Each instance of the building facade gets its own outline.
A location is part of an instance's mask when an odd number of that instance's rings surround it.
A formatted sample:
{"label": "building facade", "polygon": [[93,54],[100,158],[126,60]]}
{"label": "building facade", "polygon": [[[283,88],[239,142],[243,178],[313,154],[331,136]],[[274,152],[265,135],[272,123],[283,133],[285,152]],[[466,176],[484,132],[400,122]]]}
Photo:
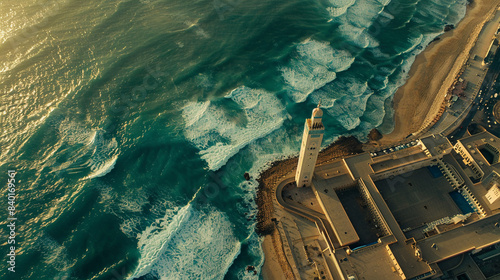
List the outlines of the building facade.
{"label": "building facade", "polygon": [[310,119],[306,119],[302,141],[298,165],[295,177],[295,180],[298,187],[309,187],[311,184],[318,155],[320,150],[324,132],[324,127],[322,121],[323,111],[318,107],[313,110],[312,115]]}

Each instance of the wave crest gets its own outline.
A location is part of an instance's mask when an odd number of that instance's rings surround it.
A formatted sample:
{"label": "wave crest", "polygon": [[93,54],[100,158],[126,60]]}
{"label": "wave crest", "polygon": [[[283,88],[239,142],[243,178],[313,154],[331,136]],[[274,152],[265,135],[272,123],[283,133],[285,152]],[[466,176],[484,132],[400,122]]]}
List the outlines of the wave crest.
{"label": "wave crest", "polygon": [[[186,123],[185,134],[186,138],[196,146],[200,151],[201,158],[205,160],[211,170],[216,170],[223,166],[227,161],[241,149],[253,141],[267,135],[281,126],[285,118],[283,106],[279,100],[274,94],[261,90],[257,90],[243,86],[235,89],[230,93],[220,102],[192,102],[186,105],[182,110],[182,115]],[[237,117],[231,118],[227,108],[222,101],[230,100],[237,104],[239,107],[236,113]]]}
{"label": "wave crest", "polygon": [[138,245],[141,257],[137,268],[130,280],[150,274],[161,279],[222,279],[233,261],[238,255],[240,251],[240,243],[233,234],[231,223],[225,215],[216,209],[210,209],[207,214],[195,209],[190,202],[180,209],[170,222],[166,223],[160,220],[152,224],[140,235]]}
{"label": "wave crest", "polygon": [[299,57],[291,61],[288,66],[281,69],[283,77],[288,86],[288,95],[296,102],[304,102],[311,93],[336,79],[336,73],[346,70],[354,63],[355,59],[348,51],[342,50],[337,50],[332,48],[329,43],[311,40],[302,43],[297,46],[297,52]]}

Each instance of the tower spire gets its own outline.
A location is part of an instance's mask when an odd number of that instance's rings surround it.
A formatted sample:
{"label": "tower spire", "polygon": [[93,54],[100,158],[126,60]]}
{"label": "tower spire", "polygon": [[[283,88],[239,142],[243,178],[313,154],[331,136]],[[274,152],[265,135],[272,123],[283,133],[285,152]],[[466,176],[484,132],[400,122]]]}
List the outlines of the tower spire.
{"label": "tower spire", "polygon": [[313,109],[311,118],[306,120],[305,124],[300,153],[295,180],[298,187],[306,187],[311,185],[313,175],[315,166],[319,152],[324,132],[324,127],[322,121],[323,112],[320,108],[320,103],[319,101],[317,108]]}

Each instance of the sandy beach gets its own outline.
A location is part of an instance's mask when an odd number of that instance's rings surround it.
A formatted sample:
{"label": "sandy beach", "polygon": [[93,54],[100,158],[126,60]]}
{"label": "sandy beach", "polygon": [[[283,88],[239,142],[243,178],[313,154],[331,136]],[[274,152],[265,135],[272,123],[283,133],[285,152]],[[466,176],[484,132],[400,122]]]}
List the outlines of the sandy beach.
{"label": "sandy beach", "polygon": [[484,0],[475,0],[467,8],[466,16],[459,23],[456,28],[441,35],[439,40],[430,44],[422,53],[418,55],[409,73],[409,78],[405,84],[397,90],[393,99],[395,128],[393,132],[383,137],[379,142],[380,145],[389,145],[405,139],[408,135],[418,132],[433,121],[442,107],[446,93],[453,83],[467,59],[468,55],[485,23],[491,18],[499,5],[498,1]]}
{"label": "sandy beach", "polygon": [[280,264],[279,260],[274,248],[271,236],[265,236],[262,246],[265,256],[265,260],[264,264],[262,268],[262,275],[263,279],[273,279],[277,280],[286,279],[282,270]]}

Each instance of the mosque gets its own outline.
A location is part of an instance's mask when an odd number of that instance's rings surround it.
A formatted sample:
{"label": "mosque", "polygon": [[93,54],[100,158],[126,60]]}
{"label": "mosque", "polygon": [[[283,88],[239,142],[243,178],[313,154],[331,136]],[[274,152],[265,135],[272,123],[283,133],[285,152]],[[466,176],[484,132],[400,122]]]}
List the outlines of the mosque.
{"label": "mosque", "polygon": [[284,220],[279,229],[285,247],[290,248],[287,258],[297,279],[340,279],[344,280],[363,279],[452,279],[456,280],[479,279],[497,279],[500,274],[500,268],[489,269],[488,262],[500,260],[500,139],[486,131],[458,140],[454,145],[443,135],[432,135],[378,152],[357,154],[321,165],[316,165],[325,129],[322,122],[323,113],[319,106],[313,110],[311,118],[306,120],[296,175],[285,177],[278,185],[275,197],[282,208],[301,219],[293,223]]}

